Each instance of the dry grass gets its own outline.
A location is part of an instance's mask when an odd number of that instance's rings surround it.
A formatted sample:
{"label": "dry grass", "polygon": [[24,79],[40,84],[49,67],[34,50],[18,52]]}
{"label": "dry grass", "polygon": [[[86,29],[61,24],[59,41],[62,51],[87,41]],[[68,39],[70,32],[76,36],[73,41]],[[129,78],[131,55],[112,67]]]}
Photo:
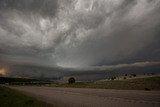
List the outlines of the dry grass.
{"label": "dry grass", "polygon": [[118,89],[135,90],[160,90],[160,76],[156,76],[156,77],[139,78],[132,79],[118,80],[103,81],[89,82],[77,82],[73,84],[63,83],[55,83],[50,85],[50,86],[57,87],[66,87],[83,88],[92,88],[109,89]]}

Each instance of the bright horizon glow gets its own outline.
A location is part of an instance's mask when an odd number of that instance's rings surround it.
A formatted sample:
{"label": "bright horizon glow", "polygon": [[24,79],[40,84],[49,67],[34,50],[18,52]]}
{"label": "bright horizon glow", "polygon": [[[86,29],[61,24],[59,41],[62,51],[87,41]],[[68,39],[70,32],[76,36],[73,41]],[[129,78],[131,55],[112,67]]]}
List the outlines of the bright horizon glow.
{"label": "bright horizon glow", "polygon": [[5,68],[1,68],[0,71],[0,76],[5,76],[6,75],[6,71]]}

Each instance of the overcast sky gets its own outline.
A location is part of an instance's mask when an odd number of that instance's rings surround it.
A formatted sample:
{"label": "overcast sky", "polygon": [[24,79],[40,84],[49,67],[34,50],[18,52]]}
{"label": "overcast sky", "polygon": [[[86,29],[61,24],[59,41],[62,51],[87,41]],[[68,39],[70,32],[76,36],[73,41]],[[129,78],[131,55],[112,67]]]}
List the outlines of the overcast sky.
{"label": "overcast sky", "polygon": [[[141,64],[156,64],[160,62],[160,0],[0,0],[0,56],[1,66],[4,63],[20,64],[49,67],[59,69],[58,72],[64,71],[65,68],[82,69],[107,68],[111,66],[128,65]],[[47,73],[44,70],[43,73]]]}

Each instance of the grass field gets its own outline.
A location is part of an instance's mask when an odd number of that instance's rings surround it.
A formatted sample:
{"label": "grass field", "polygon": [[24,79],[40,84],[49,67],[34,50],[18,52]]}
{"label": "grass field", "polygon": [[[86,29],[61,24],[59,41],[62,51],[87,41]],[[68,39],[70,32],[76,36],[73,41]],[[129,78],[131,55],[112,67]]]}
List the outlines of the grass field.
{"label": "grass field", "polygon": [[35,99],[31,97],[25,95],[21,93],[11,89],[4,87],[0,87],[0,107],[53,107],[52,105],[48,104],[47,104],[44,102],[38,101]]}
{"label": "grass field", "polygon": [[[147,90],[145,91],[154,90],[160,90],[160,76],[156,76],[154,77],[136,78],[132,79],[116,80],[107,80],[91,82],[77,82],[72,84],[56,82],[53,83],[48,85],[48,86],[55,87],[66,87],[83,88],[92,88],[109,89],[117,89],[134,90]],[[4,87],[0,86],[0,107],[53,107],[53,106],[44,102],[39,101],[20,92]]]}
{"label": "grass field", "polygon": [[67,87],[84,88],[92,88],[109,89],[118,89],[135,90],[160,90],[160,76],[156,76],[156,77],[138,78],[133,79],[117,80],[113,80],[103,81],[87,82],[77,82],[73,84],[63,83],[55,83],[50,85],[50,86],[57,87]]}

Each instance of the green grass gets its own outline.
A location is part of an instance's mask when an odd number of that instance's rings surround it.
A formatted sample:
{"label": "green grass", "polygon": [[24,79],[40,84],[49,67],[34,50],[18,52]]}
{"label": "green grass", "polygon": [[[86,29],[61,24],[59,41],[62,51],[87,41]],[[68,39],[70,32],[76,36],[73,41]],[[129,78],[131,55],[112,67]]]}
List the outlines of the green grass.
{"label": "green grass", "polygon": [[44,102],[40,101],[37,100],[31,97],[25,95],[21,93],[11,89],[4,87],[0,87],[0,107],[53,107],[53,106]]}
{"label": "green grass", "polygon": [[93,88],[108,89],[119,89],[134,90],[160,90],[160,78],[158,75],[157,77],[153,77],[141,78],[130,79],[120,80],[116,80],[104,81],[88,82],[78,82],[73,84],[63,83],[59,83],[50,85],[50,86],[57,87],[67,87],[82,88]]}

